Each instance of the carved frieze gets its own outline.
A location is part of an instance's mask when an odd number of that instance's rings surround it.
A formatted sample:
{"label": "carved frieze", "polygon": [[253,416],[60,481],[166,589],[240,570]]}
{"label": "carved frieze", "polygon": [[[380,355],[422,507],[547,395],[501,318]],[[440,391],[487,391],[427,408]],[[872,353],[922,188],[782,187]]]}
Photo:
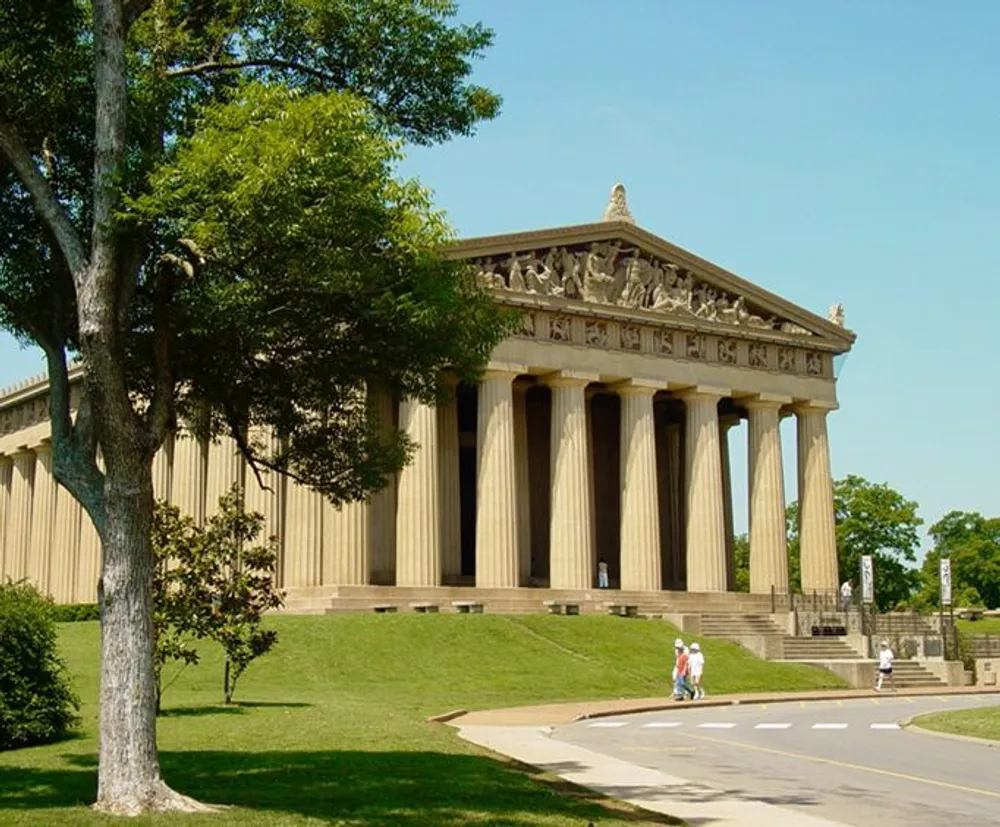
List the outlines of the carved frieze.
{"label": "carved frieze", "polygon": [[778,369],[783,372],[795,372],[795,350],[791,348],[782,347],[778,349]]}
{"label": "carved frieze", "polygon": [[720,339],[717,344],[717,358],[720,363],[728,365],[735,365],[737,362],[737,344],[735,340],[727,339]]}
{"label": "carved frieze", "polygon": [[624,324],[621,329],[621,343],[623,349],[633,351],[639,351],[641,347],[641,332],[639,326],[635,324]]}
{"label": "carved frieze", "polygon": [[686,356],[690,359],[700,360],[706,358],[706,338],[698,334],[687,334],[686,339]]}
{"label": "carved frieze", "polygon": [[587,321],[585,327],[585,341],[587,345],[598,347],[607,347],[608,341],[608,334],[607,323],[602,321]]}
{"label": "carved frieze", "polygon": [[487,257],[474,260],[479,283],[487,289],[531,295],[557,297],[590,303],[651,311],[662,315],[779,332],[806,337],[813,335],[801,326],[750,307],[744,296],[728,293],[704,282],[692,272],[678,265],[616,240],[580,246],[552,247],[546,250],[515,251],[501,258]]}
{"label": "carved frieze", "polygon": [[46,394],[25,401],[13,407],[0,411],[0,436],[9,434],[48,421],[48,395]]}
{"label": "carved frieze", "polygon": [[751,368],[764,369],[769,369],[768,349],[766,345],[759,343],[750,343],[748,349],[748,363]]}
{"label": "carved frieze", "polygon": [[537,335],[536,316],[534,312],[527,312],[522,314],[519,335],[528,338],[533,338]]}
{"label": "carved frieze", "polygon": [[823,365],[821,353],[811,351],[806,353],[806,373],[811,376],[820,376],[823,372]]}
{"label": "carved frieze", "polygon": [[557,315],[550,318],[549,337],[552,341],[562,342],[570,342],[572,338],[572,318],[566,315]]}
{"label": "carved frieze", "polygon": [[673,331],[660,329],[655,333],[654,340],[656,352],[662,355],[673,355],[674,351],[674,346]]}

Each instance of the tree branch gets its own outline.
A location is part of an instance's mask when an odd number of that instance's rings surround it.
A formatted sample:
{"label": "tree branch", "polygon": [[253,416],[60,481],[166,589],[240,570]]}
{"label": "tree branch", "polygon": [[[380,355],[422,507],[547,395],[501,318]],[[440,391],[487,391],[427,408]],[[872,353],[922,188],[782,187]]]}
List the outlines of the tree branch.
{"label": "tree branch", "polygon": [[337,83],[336,78],[328,73],[313,68],[299,62],[274,59],[261,59],[257,60],[219,62],[215,61],[208,61],[193,65],[169,70],[165,73],[167,77],[173,78],[240,70],[250,68],[266,68],[281,69],[298,72],[331,83]]}
{"label": "tree branch", "polygon": [[224,405],[224,416],[227,424],[240,452],[253,472],[260,488],[266,491],[273,490],[264,482],[259,466],[264,463],[256,456],[236,413],[231,405]]}
{"label": "tree branch", "polygon": [[146,11],[153,6],[153,0],[127,0],[124,4],[124,18],[126,30],[130,29],[132,24]]}
{"label": "tree branch", "polygon": [[40,216],[51,230],[71,272],[75,277],[87,268],[87,255],[79,236],[68,215],[57,200],[48,181],[43,177],[27,148],[12,125],[0,120],[0,150],[11,164],[30,195]]}
{"label": "tree branch", "polygon": [[171,359],[171,322],[170,305],[173,294],[173,282],[171,270],[166,266],[160,266],[157,271],[153,298],[154,329],[153,334],[154,390],[147,416],[147,426],[153,451],[159,450],[172,424],[174,416],[174,377]]}

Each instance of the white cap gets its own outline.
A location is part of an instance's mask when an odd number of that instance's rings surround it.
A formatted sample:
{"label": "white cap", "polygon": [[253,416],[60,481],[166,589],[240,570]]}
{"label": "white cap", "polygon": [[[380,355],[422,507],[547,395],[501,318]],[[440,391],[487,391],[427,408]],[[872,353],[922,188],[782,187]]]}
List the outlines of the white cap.
{"label": "white cap", "polygon": [[698,651],[700,650],[700,646],[697,642],[693,642],[690,647],[692,651]]}
{"label": "white cap", "polygon": [[674,647],[677,648],[682,648],[684,647],[684,643],[682,639],[679,638],[674,640]]}

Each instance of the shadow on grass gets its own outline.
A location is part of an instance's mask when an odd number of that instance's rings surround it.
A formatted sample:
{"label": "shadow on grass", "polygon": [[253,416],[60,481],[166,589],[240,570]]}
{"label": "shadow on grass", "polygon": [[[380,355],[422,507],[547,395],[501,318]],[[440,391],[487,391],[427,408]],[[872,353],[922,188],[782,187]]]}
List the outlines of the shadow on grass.
{"label": "shadow on grass", "polygon": [[[160,753],[164,778],[174,788],[203,801],[277,814],[296,814],[328,822],[403,827],[461,827],[478,819],[502,827],[534,823],[540,814],[580,820],[580,824],[613,818],[650,824],[680,824],[667,817],[633,811],[530,768],[499,761],[483,756],[419,752],[255,752],[192,751]],[[0,810],[80,806],[91,802],[96,794],[96,776],[89,756],[65,755],[69,766],[58,770],[0,766]]]}
{"label": "shadow on grass", "polygon": [[311,704],[295,702],[266,702],[238,701],[231,704],[215,704],[192,706],[182,706],[165,708],[160,711],[158,717],[164,718],[175,717],[188,717],[209,716],[219,714],[241,715],[252,709],[277,708],[304,708],[312,706]]}

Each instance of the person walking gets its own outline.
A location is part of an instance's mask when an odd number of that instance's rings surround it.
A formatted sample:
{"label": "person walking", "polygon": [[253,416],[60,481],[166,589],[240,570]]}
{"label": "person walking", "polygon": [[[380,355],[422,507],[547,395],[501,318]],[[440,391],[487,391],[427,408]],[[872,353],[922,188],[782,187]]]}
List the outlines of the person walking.
{"label": "person walking", "polygon": [[684,701],[691,693],[688,683],[689,659],[688,649],[679,637],[674,643],[675,660],[672,675],[673,683],[674,701]]}
{"label": "person walking", "polygon": [[848,611],[852,602],[853,590],[852,581],[848,579],[842,583],[840,590],[842,611]]}
{"label": "person walking", "polygon": [[702,681],[704,670],[705,658],[698,643],[693,641],[690,646],[690,651],[688,661],[688,669],[690,686],[693,700],[699,700],[705,697],[704,689],[702,685]]}
{"label": "person walking", "polygon": [[878,665],[876,682],[874,689],[879,693],[882,689],[884,679],[888,678],[891,691],[895,691],[893,672],[893,665],[894,655],[887,640],[883,640],[880,645],[880,650],[878,656]]}

